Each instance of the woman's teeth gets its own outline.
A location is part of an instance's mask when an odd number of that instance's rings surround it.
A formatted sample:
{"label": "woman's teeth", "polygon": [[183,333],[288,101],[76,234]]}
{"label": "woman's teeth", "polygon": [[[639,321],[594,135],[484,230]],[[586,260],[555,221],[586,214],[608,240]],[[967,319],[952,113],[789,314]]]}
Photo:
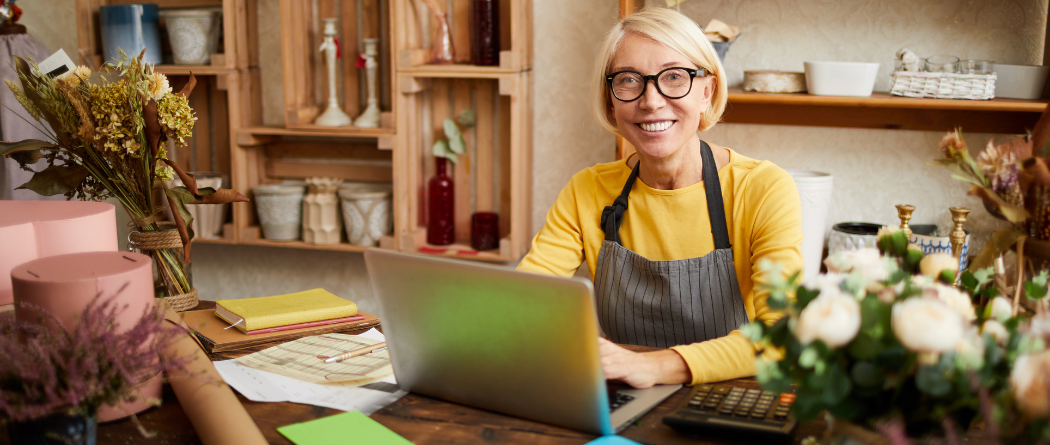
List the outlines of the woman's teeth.
{"label": "woman's teeth", "polygon": [[672,125],[672,121],[662,121],[664,122],[648,123],[641,123],[640,125],[643,130],[648,131],[660,131],[664,130],[668,128]]}

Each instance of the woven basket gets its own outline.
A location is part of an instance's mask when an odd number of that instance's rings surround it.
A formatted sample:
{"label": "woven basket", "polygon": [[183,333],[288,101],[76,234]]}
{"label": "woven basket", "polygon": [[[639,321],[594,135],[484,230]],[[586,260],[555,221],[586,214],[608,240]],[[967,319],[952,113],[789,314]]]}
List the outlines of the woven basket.
{"label": "woven basket", "polygon": [[892,95],[924,98],[987,100],[994,98],[996,74],[964,74],[929,72],[907,72],[899,71],[891,73],[892,87],[890,92]]}

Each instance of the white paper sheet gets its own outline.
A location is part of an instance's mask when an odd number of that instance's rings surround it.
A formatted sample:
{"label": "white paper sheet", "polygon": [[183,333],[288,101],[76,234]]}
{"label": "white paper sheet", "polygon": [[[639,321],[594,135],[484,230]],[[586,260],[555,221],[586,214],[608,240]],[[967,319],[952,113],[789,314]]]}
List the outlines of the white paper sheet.
{"label": "white paper sheet", "polygon": [[[395,401],[408,392],[396,388],[395,376],[391,375],[362,386],[331,384],[319,384],[307,382],[241,365],[235,360],[224,360],[213,363],[225,382],[250,400],[258,402],[291,402],[325,407],[346,411],[359,410],[366,414],[370,414]],[[383,334],[373,328],[362,335],[375,340],[385,341]]]}

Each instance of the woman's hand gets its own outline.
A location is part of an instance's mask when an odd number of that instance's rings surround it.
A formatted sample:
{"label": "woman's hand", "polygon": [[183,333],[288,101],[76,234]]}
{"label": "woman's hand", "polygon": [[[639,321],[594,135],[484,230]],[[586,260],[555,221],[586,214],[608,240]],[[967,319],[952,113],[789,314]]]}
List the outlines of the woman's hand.
{"label": "woman's hand", "polygon": [[680,355],[672,350],[666,350],[644,353],[636,353],[623,348],[604,338],[599,338],[599,349],[603,370],[607,379],[623,381],[633,387],[642,389],[651,387],[657,384],[689,383],[692,378],[687,365]]}

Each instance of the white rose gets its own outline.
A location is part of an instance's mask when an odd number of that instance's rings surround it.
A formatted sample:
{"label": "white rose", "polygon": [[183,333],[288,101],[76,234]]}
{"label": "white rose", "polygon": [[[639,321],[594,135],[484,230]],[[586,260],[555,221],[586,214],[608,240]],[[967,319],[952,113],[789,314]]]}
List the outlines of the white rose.
{"label": "white rose", "polygon": [[1021,411],[1030,418],[1045,418],[1050,417],[1050,350],[1045,350],[1034,354],[1024,354],[1018,357],[1011,372],[1010,379],[1014,397]]}
{"label": "white rose", "polygon": [[830,273],[848,273],[852,268],[854,251],[840,250],[830,255],[825,259],[824,263]]}
{"label": "white rose", "polygon": [[797,337],[802,344],[807,344],[820,339],[830,348],[836,348],[848,344],[858,333],[861,323],[861,311],[859,303],[852,296],[836,290],[832,292],[822,293],[801,311],[795,328]]}
{"label": "white rose", "polygon": [[897,265],[892,259],[879,256],[872,258],[866,255],[857,257],[858,262],[855,263],[851,274],[857,276],[866,291],[873,292],[878,292],[885,287],[885,281],[889,278],[891,274],[897,270]]}
{"label": "white rose", "polygon": [[1030,319],[1028,335],[1037,338],[1041,338],[1050,343],[1050,313],[1039,313]]}
{"label": "white rose", "polygon": [[941,284],[935,284],[923,290],[923,296],[937,299],[943,302],[963,316],[964,321],[970,322],[976,319],[976,313],[969,296],[954,287]]}
{"label": "white rose", "polygon": [[954,275],[958,270],[959,262],[956,258],[949,254],[943,253],[934,253],[923,258],[920,262],[920,271],[922,274],[936,279],[945,269],[951,270]]}
{"label": "white rose", "polygon": [[1009,338],[1009,333],[1003,324],[998,321],[993,319],[989,319],[984,322],[981,328],[981,333],[991,335],[997,343],[1004,344]]}
{"label": "white rose", "polygon": [[1012,316],[1012,302],[1007,298],[1000,296],[994,298],[987,304],[986,308],[985,317],[988,318],[997,320],[1001,322],[1005,321]]}
{"label": "white rose", "polygon": [[821,295],[839,292],[841,291],[841,284],[846,279],[846,275],[830,272],[825,274],[819,274],[804,281],[803,286],[807,289],[813,291],[820,291]]}
{"label": "white rose", "polygon": [[916,352],[939,353],[953,350],[962,336],[964,328],[963,320],[959,313],[938,299],[918,297],[908,299],[897,303],[892,307],[891,323],[894,334],[906,348]]}

